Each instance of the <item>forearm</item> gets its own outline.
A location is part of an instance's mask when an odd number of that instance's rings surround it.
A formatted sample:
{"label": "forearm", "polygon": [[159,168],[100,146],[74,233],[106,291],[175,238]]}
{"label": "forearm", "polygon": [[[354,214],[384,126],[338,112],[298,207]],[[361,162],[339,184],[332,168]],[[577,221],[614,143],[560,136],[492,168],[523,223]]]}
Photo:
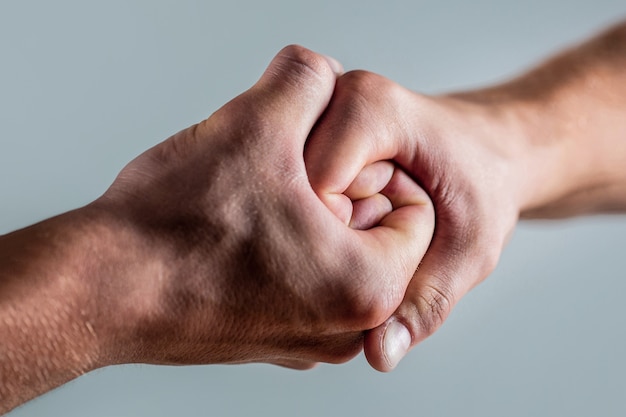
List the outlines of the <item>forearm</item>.
{"label": "forearm", "polygon": [[112,329],[119,325],[119,321],[105,305],[111,305],[109,286],[113,280],[105,280],[105,276],[123,272],[115,259],[120,259],[121,249],[112,239],[111,230],[103,225],[90,210],[81,209],[0,237],[0,413],[5,412],[21,403],[106,363]]}
{"label": "forearm", "polygon": [[577,214],[619,211],[626,211],[626,21],[586,43],[561,54],[519,78],[496,87],[454,96],[489,109],[490,114],[498,120],[493,126],[507,125],[503,139],[515,142],[517,169],[521,178],[520,213],[522,217],[560,217]]}

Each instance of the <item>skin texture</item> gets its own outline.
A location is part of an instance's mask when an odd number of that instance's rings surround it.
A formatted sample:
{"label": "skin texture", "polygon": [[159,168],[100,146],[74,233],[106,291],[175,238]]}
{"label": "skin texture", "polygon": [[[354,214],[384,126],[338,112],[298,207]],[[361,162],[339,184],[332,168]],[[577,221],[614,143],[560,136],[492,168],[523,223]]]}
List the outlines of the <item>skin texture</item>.
{"label": "skin texture", "polygon": [[349,209],[353,224],[342,222],[320,200],[309,184],[303,158],[305,140],[331,98],[340,67],[336,62],[294,45],[280,52],[256,85],[200,123],[182,131],[136,158],[124,169],[103,196],[86,207],[0,237],[0,412],[4,412],[81,374],[106,365],[135,362],[173,364],[267,362],[306,370],[316,362],[342,363],[361,351],[364,331],[383,323],[399,305],[412,275],[429,244],[434,228],[434,209],[426,193],[392,163],[381,162],[356,173],[350,194],[362,201]]}
{"label": "skin texture", "polygon": [[333,100],[313,134],[305,155],[311,182],[322,200],[341,218],[351,202],[343,196],[353,177],[363,166],[379,160],[392,160],[427,191],[435,205],[437,226],[432,244],[409,285],[403,302],[390,319],[366,335],[365,352],[371,366],[382,371],[392,370],[406,353],[395,340],[405,338],[408,330],[412,346],[432,334],[441,326],[459,299],[491,273],[519,218],[555,218],[588,213],[621,212],[626,209],[626,40],[626,23],[622,23],[594,39],[559,55],[522,77],[492,88],[437,97],[427,97],[410,91],[378,75],[362,71],[349,72],[338,80]]}
{"label": "skin texture", "polygon": [[359,71],[340,76],[337,63],[300,47],[288,47],[278,55],[257,84],[204,121],[181,132],[138,157],[126,167],[103,197],[86,207],[0,237],[0,413],[94,368],[118,363],[141,362],[168,364],[268,362],[305,370],[317,361],[339,363],[351,358],[363,347],[372,366],[382,371],[392,370],[409,348],[436,331],[457,301],[491,272],[519,217],[561,217],[575,214],[623,211],[626,207],[626,24],[621,25],[585,44],[566,52],[518,79],[488,89],[431,98],[407,90],[375,74]]}

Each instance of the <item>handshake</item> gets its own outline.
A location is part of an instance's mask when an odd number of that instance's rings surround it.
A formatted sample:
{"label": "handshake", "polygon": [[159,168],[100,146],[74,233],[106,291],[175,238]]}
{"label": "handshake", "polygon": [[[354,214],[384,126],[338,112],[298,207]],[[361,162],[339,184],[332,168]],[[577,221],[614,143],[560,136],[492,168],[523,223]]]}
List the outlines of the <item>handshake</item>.
{"label": "handshake", "polygon": [[363,350],[372,368],[390,372],[412,347],[439,329],[459,299],[493,271],[519,217],[560,217],[583,213],[626,210],[626,155],[626,25],[622,24],[596,39],[564,53],[518,79],[487,89],[435,97],[422,96],[378,75],[362,71],[346,72],[336,60],[297,46],[286,47],[272,61],[258,83],[200,123],[188,128],[150,149],[126,166],[105,194],[87,206],[0,237],[0,413],[94,368],[120,363],[189,364],[265,362],[304,370],[319,362],[341,363]]}
{"label": "handshake", "polygon": [[363,349],[371,366],[382,371],[392,370],[411,347],[435,331],[447,317],[455,302],[491,271],[518,217],[520,196],[514,184],[516,172],[486,114],[461,117],[463,110],[452,98],[439,101],[418,95],[367,71],[343,73],[340,63],[301,47],[290,45],[277,54],[257,84],[202,122],[178,133],[128,164],[104,196],[91,205],[111,237],[108,251],[119,251],[126,260],[115,264],[137,266],[106,277],[108,294],[101,284],[94,298],[107,300],[99,309],[112,324],[93,325],[96,335],[116,334],[112,355],[122,362],[179,363],[221,363],[268,362],[304,370],[319,361],[337,363],[348,360]]}

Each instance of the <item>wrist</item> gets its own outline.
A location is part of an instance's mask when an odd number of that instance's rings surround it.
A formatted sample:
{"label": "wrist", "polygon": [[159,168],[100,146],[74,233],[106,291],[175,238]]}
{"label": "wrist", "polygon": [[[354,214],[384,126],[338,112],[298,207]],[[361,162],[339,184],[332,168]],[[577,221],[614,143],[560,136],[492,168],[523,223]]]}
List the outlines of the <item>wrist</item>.
{"label": "wrist", "polygon": [[[515,212],[516,218],[530,205],[546,197],[550,192],[550,187],[545,183],[535,184],[536,179],[543,175],[539,169],[528,169],[542,155],[536,152],[528,138],[526,117],[528,117],[524,109],[511,104],[496,102],[483,90],[449,94],[433,98],[445,109],[449,122],[443,124],[454,125],[459,123],[449,135],[457,140],[469,141],[472,145],[465,150],[466,158],[476,159],[474,169],[480,171],[479,176],[483,177],[482,187],[488,187],[492,193],[498,193],[500,201]],[[546,168],[545,164],[538,164],[541,169]]]}
{"label": "wrist", "polygon": [[493,88],[468,92],[447,96],[460,103],[477,115],[480,122],[476,124],[483,127],[482,131],[473,131],[490,143],[497,143],[497,147],[508,162],[512,178],[510,182],[511,192],[515,196],[520,218],[543,217],[559,217],[592,210],[594,202],[590,199],[590,195],[609,180],[590,174],[589,169],[594,167],[594,160],[600,158],[594,149],[583,143],[578,135],[570,134],[577,124],[572,121],[564,120],[568,113],[554,102],[532,98],[514,84],[504,85]]}
{"label": "wrist", "polygon": [[139,221],[125,215],[124,209],[99,200],[83,209],[81,215],[87,218],[88,227],[91,231],[91,248],[89,258],[86,262],[92,274],[89,284],[93,310],[94,329],[98,337],[99,347],[98,366],[138,362],[152,362],[145,354],[149,351],[146,347],[157,334],[160,327],[163,327],[171,312],[167,307],[167,284],[171,279],[172,262],[173,256],[167,245]]}
{"label": "wrist", "polygon": [[54,262],[59,267],[70,282],[71,296],[60,288],[56,298],[73,306],[74,312],[70,316],[73,327],[84,327],[87,331],[78,336],[85,340],[85,350],[89,355],[89,362],[84,364],[85,371],[113,364],[128,362],[132,359],[137,329],[146,313],[146,303],[153,301],[150,293],[141,294],[136,282],[144,282],[154,263],[146,250],[145,238],[110,210],[92,204],[43,222],[51,231]]}
{"label": "wrist", "polygon": [[555,57],[518,78],[495,87],[456,96],[483,106],[497,108],[500,113],[508,114],[519,132],[524,151],[519,158],[526,178],[520,212],[523,217],[561,217],[579,214],[620,211],[626,210],[626,195],[623,191],[626,186],[626,119],[624,115],[626,108],[626,84],[624,80],[624,52],[626,48],[626,26],[622,23],[603,34]]}
{"label": "wrist", "polygon": [[[616,137],[625,133],[623,115],[618,115],[611,121],[606,115],[619,113],[612,109],[596,112],[586,112],[591,107],[601,108],[601,103],[592,104],[589,100],[580,100],[573,91],[562,91],[548,96],[522,99],[514,94],[494,105],[504,108],[514,127],[512,131],[517,132],[518,141],[522,144],[521,151],[516,159],[520,166],[522,194],[520,202],[520,217],[525,218],[557,218],[583,214],[623,210],[626,206],[623,190],[626,183],[623,167],[626,160],[626,149],[623,138]],[[610,126],[615,130],[609,133],[604,126]]]}
{"label": "wrist", "polygon": [[[141,203],[141,193],[131,201],[117,188],[112,187],[105,196],[88,207],[102,230],[99,243],[102,247],[104,264],[97,265],[100,284],[98,296],[100,307],[100,325],[105,335],[102,353],[103,365],[129,363],[178,364],[195,362],[189,360],[189,344],[198,343],[193,349],[206,353],[201,362],[208,363],[224,362],[224,355],[220,356],[217,345],[228,339],[229,326],[223,327],[222,298],[233,294],[225,294],[221,286],[236,267],[232,264],[234,257],[230,232],[220,236],[220,244],[213,245],[204,223],[188,213],[171,212],[165,204],[149,212]],[[209,337],[195,341],[199,323]],[[221,218],[219,230],[226,230],[227,225],[238,228]],[[188,212],[195,214],[192,207]]]}

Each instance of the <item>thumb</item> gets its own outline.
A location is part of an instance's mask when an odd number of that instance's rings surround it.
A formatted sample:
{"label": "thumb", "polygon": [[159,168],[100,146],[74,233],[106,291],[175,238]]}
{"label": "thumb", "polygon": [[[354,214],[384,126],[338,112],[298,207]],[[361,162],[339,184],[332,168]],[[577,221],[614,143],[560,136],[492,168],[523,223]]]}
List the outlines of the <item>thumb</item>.
{"label": "thumb", "polygon": [[[365,337],[364,344],[365,355],[371,366],[380,371],[389,371],[394,369],[410,348],[434,333],[445,321],[457,301],[465,295],[484,273],[485,268],[493,268],[475,260],[485,256],[474,252],[470,244],[464,243],[462,238],[451,236],[442,237],[441,230],[439,235],[435,234],[432,244],[406,290],[403,301],[391,317],[384,323],[368,332]],[[442,229],[447,229],[445,222]]]}

